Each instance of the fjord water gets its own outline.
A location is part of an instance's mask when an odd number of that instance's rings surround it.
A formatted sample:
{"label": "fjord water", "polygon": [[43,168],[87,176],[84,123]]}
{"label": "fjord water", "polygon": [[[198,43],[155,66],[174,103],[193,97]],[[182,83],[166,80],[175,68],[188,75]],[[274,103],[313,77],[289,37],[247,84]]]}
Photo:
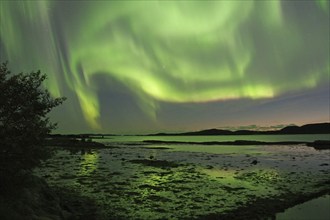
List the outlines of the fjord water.
{"label": "fjord water", "polygon": [[102,142],[139,142],[145,140],[173,141],[188,142],[198,142],[217,141],[221,142],[222,141],[231,141],[240,140],[259,141],[270,142],[289,141],[293,141],[312,142],[316,140],[330,140],[330,134],[295,134],[293,135],[223,135],[201,136],[132,136],[107,136],[103,139],[97,139],[97,141]]}

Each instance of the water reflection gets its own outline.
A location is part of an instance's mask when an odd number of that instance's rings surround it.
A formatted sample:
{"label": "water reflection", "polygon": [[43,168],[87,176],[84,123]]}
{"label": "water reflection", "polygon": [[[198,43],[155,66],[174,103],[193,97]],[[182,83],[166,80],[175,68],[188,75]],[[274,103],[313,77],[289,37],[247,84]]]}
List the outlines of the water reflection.
{"label": "water reflection", "polygon": [[215,179],[220,182],[224,185],[232,188],[233,190],[236,189],[253,191],[255,195],[261,196],[264,195],[271,195],[277,193],[279,190],[275,189],[273,184],[277,182],[282,179],[279,172],[275,169],[265,169],[267,168],[259,169],[254,169],[243,171],[239,171],[232,169],[226,169],[226,170],[214,168],[212,169],[200,169],[200,172],[207,174],[210,178]]}
{"label": "water reflection", "polygon": [[89,150],[91,151],[81,151],[82,156],[81,154],[80,169],[78,175],[83,176],[89,175],[97,169],[98,165],[99,153],[95,151]]}
{"label": "water reflection", "polygon": [[[265,154],[268,152],[260,150],[260,146],[250,145],[246,146],[226,145],[210,145],[212,146],[205,145],[201,145],[181,144],[179,145],[167,145],[165,146],[172,149],[169,151],[177,151],[194,152],[201,153],[199,152],[214,154],[239,154],[237,155],[244,154],[254,154],[252,155],[261,154]],[[156,147],[153,145],[149,147]]]}
{"label": "water reflection", "polygon": [[330,205],[330,195],[326,195],[309,201],[304,203],[288,209],[284,212],[276,215],[276,220],[296,219],[303,220],[311,220],[309,219],[318,220],[323,220],[330,219],[330,213],[329,209]]}
{"label": "water reflection", "polygon": [[126,142],[140,142],[144,140],[151,140],[172,141],[183,141],[194,142],[217,141],[230,141],[241,140],[264,141],[272,142],[283,141],[306,141],[311,142],[317,140],[329,140],[329,134],[299,134],[291,135],[285,134],[287,135],[223,135],[201,136],[111,136],[111,138],[98,139],[97,141],[102,142],[117,142],[121,143]]}

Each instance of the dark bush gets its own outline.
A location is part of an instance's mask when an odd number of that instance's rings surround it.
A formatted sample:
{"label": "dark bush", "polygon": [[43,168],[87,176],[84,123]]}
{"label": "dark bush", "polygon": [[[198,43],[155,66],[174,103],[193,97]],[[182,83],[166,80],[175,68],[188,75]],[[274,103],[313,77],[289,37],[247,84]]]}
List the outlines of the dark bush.
{"label": "dark bush", "polygon": [[52,98],[50,94],[46,89],[42,88],[42,83],[47,77],[39,71],[27,74],[21,73],[15,75],[11,73],[7,66],[7,63],[2,63],[0,69],[0,177],[1,181],[0,186],[7,180],[13,181],[13,177],[27,173],[39,164],[41,160],[48,158],[51,153],[49,149],[43,147],[42,143],[45,138],[56,125],[50,122],[47,114],[55,107],[61,104],[66,98]]}

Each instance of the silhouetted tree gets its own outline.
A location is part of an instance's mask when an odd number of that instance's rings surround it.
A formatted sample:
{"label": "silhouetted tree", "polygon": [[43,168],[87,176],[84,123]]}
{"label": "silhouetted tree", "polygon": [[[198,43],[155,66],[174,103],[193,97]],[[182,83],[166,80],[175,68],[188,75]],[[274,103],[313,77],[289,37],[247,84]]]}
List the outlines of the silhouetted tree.
{"label": "silhouetted tree", "polygon": [[66,98],[52,98],[49,92],[41,86],[42,82],[46,79],[46,75],[40,73],[40,71],[25,74],[21,73],[13,75],[8,68],[6,63],[2,63],[0,69],[0,178],[3,180],[8,177],[16,176],[24,170],[29,171],[40,163],[40,161],[50,156],[50,150],[46,148],[42,145],[44,139],[57,124],[50,123],[47,114],[55,107],[61,104]]}

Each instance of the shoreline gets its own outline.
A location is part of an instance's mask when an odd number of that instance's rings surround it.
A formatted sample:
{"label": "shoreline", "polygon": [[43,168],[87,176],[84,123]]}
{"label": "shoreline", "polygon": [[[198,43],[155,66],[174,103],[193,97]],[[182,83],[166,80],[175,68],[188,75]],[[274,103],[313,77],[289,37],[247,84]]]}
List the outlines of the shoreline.
{"label": "shoreline", "polygon": [[144,140],[141,142],[148,144],[181,144],[202,145],[235,145],[239,146],[250,145],[296,145],[303,144],[307,146],[314,147],[314,148],[319,150],[324,149],[330,149],[330,139],[329,141],[325,140],[317,140],[312,142],[300,141],[283,141],[275,142],[255,141],[245,140],[225,141],[214,141],[200,142],[180,141],[172,141],[152,140]]}

